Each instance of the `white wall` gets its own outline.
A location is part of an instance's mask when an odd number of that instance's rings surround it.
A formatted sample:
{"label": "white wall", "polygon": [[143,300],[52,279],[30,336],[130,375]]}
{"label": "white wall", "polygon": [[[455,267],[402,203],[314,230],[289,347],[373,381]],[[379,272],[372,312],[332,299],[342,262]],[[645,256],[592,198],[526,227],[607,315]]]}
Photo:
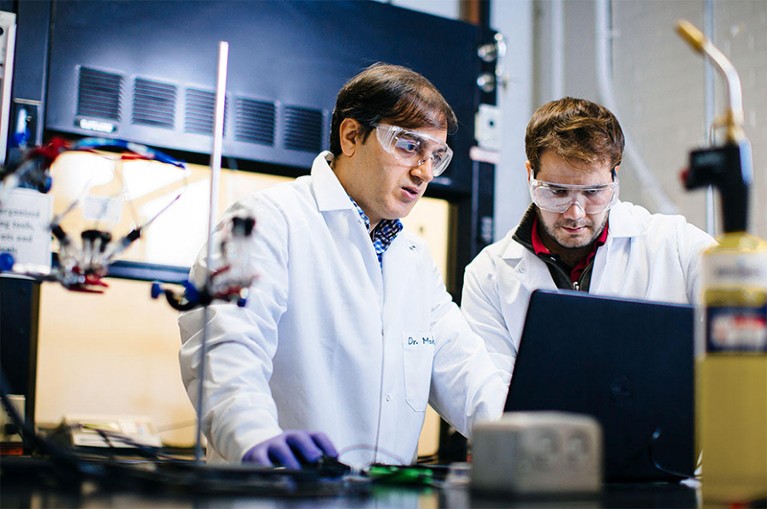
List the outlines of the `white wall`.
{"label": "white wall", "polygon": [[[621,173],[622,199],[642,204],[653,211],[675,211],[683,214],[694,224],[706,229],[705,191],[686,192],[680,183],[679,171],[687,165],[689,151],[706,140],[704,58],[693,51],[674,31],[675,22],[682,17],[703,29],[705,0],[612,0],[570,0],[564,3],[553,0],[537,0],[535,4],[538,15],[535,20],[537,72],[534,93],[536,105],[565,94],[597,101],[610,107],[618,116],[638,157],[627,154]],[[713,42],[731,59],[741,77],[746,115],[745,131],[753,146],[754,158],[751,216],[752,232],[767,238],[767,62],[767,2],[760,0],[714,0],[712,9],[714,32]],[[606,33],[606,80],[599,81],[599,41],[597,23],[602,12],[610,28]],[[547,22],[558,13],[562,20],[562,44],[558,52],[540,41],[547,36]],[[557,93],[551,93],[551,82],[544,73],[559,61],[563,70]],[[718,116],[724,112],[723,82],[717,72],[715,80],[717,102],[713,111]]]}
{"label": "white wall", "polygon": [[[706,142],[704,59],[677,36],[673,29],[676,19],[684,18],[703,28],[704,1],[694,0],[631,2],[622,0],[613,3],[615,32],[614,47],[614,69],[616,96],[625,128],[630,132],[647,164],[679,211],[701,227],[705,227],[705,205],[703,192],[686,193],[682,190],[678,177],[679,168],[686,166],[689,149]],[[745,130],[753,145],[754,157],[754,181],[752,189],[751,217],[752,231],[762,237],[767,237],[767,85],[767,3],[762,0],[713,1],[714,44],[734,63],[742,82],[746,121]],[[715,80],[716,102],[713,112],[718,116],[725,112],[723,78],[716,72]],[[629,197],[640,202],[652,202],[635,184]]]}

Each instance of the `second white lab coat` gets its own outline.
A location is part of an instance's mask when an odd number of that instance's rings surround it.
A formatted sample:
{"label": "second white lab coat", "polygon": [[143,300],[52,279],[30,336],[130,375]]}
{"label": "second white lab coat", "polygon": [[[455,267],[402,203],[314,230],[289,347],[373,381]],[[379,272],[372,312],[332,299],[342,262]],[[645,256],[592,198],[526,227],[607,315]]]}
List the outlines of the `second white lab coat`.
{"label": "second white lab coat", "polygon": [[[676,303],[693,303],[697,300],[700,281],[700,255],[703,249],[715,243],[714,239],[678,215],[650,214],[646,209],[628,202],[619,202],[610,210],[608,235],[605,245],[599,248],[594,259],[589,293]],[[501,240],[485,248],[466,268],[461,307],[471,326],[486,342],[488,349],[507,385],[510,381],[531,293],[537,289],[557,289],[547,265],[535,254],[512,238],[514,229]]]}
{"label": "second white lab coat", "polygon": [[[234,206],[228,213],[251,212],[257,220],[249,262],[259,275],[244,309],[225,303],[209,307],[208,362],[205,379],[204,430],[209,442],[209,460],[237,462],[253,446],[290,428],[327,432],[346,463],[361,465],[373,462],[406,463],[413,461],[428,402],[463,434],[468,435],[474,421],[499,418],[505,399],[505,388],[480,338],[474,334],[447,292],[425,243],[403,230],[385,252],[381,268],[364,223],[326,160],[332,157],[327,151],[316,158],[310,175],[256,194]],[[179,320],[183,344],[180,354],[182,376],[192,401],[196,402],[200,384],[197,375],[203,310],[182,313]],[[193,271],[199,279],[203,267],[201,258]]]}

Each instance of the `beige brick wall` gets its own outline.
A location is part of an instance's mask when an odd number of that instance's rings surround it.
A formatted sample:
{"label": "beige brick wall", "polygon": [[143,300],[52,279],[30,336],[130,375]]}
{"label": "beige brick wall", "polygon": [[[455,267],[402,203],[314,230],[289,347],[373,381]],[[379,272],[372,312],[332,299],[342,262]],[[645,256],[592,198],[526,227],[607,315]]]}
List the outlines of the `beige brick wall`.
{"label": "beige brick wall", "polygon": [[[704,60],[674,33],[673,24],[679,18],[686,18],[698,27],[703,28],[703,2],[699,0],[649,1],[620,0],[613,3],[614,41],[614,76],[624,124],[635,139],[647,163],[682,213],[699,226],[705,226],[705,207],[702,192],[686,193],[680,190],[678,169],[686,165],[688,150],[707,141],[704,117]],[[713,3],[714,44],[735,64],[742,82],[746,134],[752,143],[754,176],[752,189],[751,218],[752,231],[767,238],[767,83],[767,3],[763,0],[720,0]],[[720,116],[726,109],[725,83],[719,72],[715,72],[715,98],[714,115]],[[638,202],[647,200],[634,190]]]}

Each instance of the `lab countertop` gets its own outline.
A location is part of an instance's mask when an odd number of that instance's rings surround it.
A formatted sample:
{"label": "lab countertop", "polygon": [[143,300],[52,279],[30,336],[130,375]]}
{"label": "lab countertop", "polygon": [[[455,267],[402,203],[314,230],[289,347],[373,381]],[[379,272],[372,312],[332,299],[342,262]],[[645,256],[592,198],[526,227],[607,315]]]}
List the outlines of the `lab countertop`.
{"label": "lab countertop", "polygon": [[173,469],[173,475],[166,469],[156,470],[156,466],[138,462],[129,467],[131,474],[126,475],[125,463],[102,462],[90,473],[74,475],[66,465],[56,465],[45,459],[2,457],[0,461],[0,508],[100,508],[104,507],[220,508],[347,508],[480,508],[527,507],[544,508],[589,507],[614,508],[695,508],[699,506],[697,488],[681,484],[665,483],[605,484],[599,494],[574,496],[520,497],[511,494],[490,496],[472,491],[466,483],[433,482],[429,485],[380,483],[352,475],[332,479],[312,477],[266,476],[257,473],[251,478],[241,472],[214,472],[208,476],[195,471],[193,479],[188,471]]}

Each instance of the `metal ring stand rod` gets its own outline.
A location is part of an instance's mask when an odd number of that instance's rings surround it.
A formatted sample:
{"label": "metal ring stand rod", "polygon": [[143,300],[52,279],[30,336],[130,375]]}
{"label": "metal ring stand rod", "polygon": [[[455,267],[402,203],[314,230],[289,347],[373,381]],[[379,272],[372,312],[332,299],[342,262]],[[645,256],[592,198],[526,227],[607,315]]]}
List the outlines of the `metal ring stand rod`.
{"label": "metal ring stand rod", "polygon": [[[215,100],[213,143],[210,164],[211,169],[209,211],[205,288],[209,288],[211,277],[211,266],[213,255],[213,234],[216,224],[216,217],[218,205],[218,194],[221,166],[223,138],[226,85],[229,43],[221,40],[218,47],[218,61]],[[195,453],[195,461],[202,462],[202,422],[204,411],[205,374],[208,332],[209,310],[209,305],[205,304],[203,308],[203,326],[197,377],[200,383],[197,402]]]}

